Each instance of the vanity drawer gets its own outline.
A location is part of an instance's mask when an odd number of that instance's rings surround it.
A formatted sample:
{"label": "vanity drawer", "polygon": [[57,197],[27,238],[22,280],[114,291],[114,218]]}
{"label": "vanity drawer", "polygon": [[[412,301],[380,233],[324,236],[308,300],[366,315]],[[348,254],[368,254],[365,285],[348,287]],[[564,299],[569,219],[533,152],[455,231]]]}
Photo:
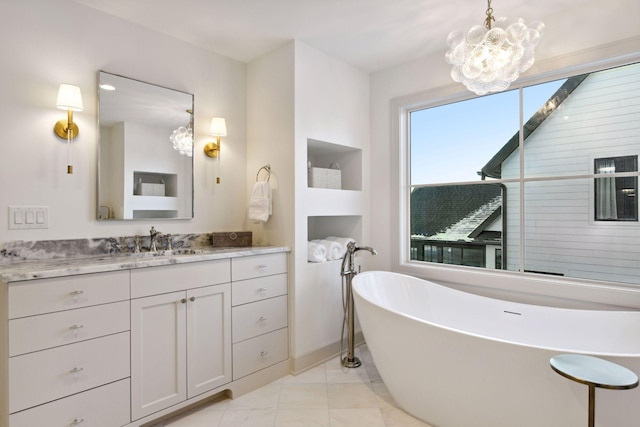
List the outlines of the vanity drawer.
{"label": "vanity drawer", "polygon": [[288,328],[285,328],[245,341],[233,344],[233,379],[236,380],[249,374],[287,359],[288,357]]}
{"label": "vanity drawer", "polygon": [[127,425],[130,421],[130,382],[128,378],[116,382],[27,410],[11,415],[9,419],[10,427],[32,427],[36,426],[59,427],[67,427],[75,425],[97,427],[111,427]]}
{"label": "vanity drawer", "polygon": [[233,281],[243,280],[253,278],[283,273],[287,272],[287,253],[276,253],[274,254],[268,254],[251,256],[234,258],[231,261],[232,271],[231,275]]}
{"label": "vanity drawer", "polygon": [[277,297],[249,304],[238,306],[232,308],[232,328],[233,342],[235,343],[263,334],[282,328],[287,327],[287,295]]}
{"label": "vanity drawer", "polygon": [[130,376],[130,344],[129,331],[96,339],[15,357],[9,359],[9,412],[13,413],[63,397],[122,379]]}
{"label": "vanity drawer", "polygon": [[13,319],[9,321],[9,356],[13,357],[22,354],[96,338],[129,330],[130,326],[129,300],[116,303],[107,304],[35,316]]}
{"label": "vanity drawer", "polygon": [[135,298],[173,292],[181,291],[194,288],[226,283],[230,281],[230,262],[228,258],[223,260],[206,261],[148,268],[135,269],[131,271],[131,298]]}
{"label": "vanity drawer", "polygon": [[232,305],[235,306],[287,294],[287,274],[276,274],[278,275],[269,276],[261,278],[251,279],[234,282],[232,290]]}
{"label": "vanity drawer", "polygon": [[129,271],[116,271],[118,272],[101,273],[24,281],[10,283],[8,287],[9,305],[8,310],[10,319],[102,304],[120,301],[129,300]]}

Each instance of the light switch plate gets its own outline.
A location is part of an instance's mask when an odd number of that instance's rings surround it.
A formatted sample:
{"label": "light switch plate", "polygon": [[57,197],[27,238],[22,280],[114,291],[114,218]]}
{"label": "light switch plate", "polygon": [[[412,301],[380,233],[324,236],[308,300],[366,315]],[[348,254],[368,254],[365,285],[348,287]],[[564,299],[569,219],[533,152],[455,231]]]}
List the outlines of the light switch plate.
{"label": "light switch plate", "polygon": [[9,229],[44,229],[48,228],[49,212],[48,206],[9,206]]}

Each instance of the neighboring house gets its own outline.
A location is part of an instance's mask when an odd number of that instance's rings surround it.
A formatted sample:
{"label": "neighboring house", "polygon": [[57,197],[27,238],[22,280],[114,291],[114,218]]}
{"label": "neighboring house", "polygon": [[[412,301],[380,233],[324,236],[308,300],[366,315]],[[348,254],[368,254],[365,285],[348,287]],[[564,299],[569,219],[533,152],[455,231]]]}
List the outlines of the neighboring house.
{"label": "neighboring house", "polygon": [[[524,178],[546,177],[544,180],[526,182],[524,188],[524,237],[525,271],[562,275],[579,278],[640,284],[640,226],[638,220],[638,176],[593,178],[585,177],[565,179],[561,177],[638,171],[638,156],[640,152],[640,65],[636,64],[569,79],[543,107],[526,124],[524,130]],[[505,184],[509,196],[506,202],[506,236],[507,270],[519,270],[520,222],[519,183]],[[517,133],[482,169],[483,177],[508,179],[519,177],[520,153]]]}
{"label": "neighboring house", "polygon": [[423,187],[414,189],[411,195],[411,259],[423,261],[491,268],[502,268],[502,186],[493,184],[465,185]]}

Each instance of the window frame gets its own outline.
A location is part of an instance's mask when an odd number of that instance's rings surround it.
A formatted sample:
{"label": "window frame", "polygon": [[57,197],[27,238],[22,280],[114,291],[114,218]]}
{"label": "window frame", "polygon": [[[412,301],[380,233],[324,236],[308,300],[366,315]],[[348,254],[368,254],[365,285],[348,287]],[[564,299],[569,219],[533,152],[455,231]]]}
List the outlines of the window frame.
{"label": "window frame", "polygon": [[[452,84],[416,94],[396,98],[391,101],[391,188],[392,198],[397,204],[391,203],[391,239],[391,270],[459,287],[483,294],[491,295],[505,290],[514,295],[527,295],[527,298],[557,305],[557,298],[563,298],[568,305],[600,304],[640,308],[640,286],[631,284],[537,274],[518,271],[483,269],[473,267],[431,263],[411,260],[410,211],[410,163],[409,118],[412,111],[474,98],[473,94],[464,91],[462,86]],[[534,76],[523,78],[511,87],[521,92],[525,87],[572,76],[640,62],[640,52],[568,68],[561,68]],[[519,183],[521,192],[524,187],[522,157],[522,135],[520,144],[521,166],[520,178],[498,181],[502,183]],[[520,265],[524,264],[521,238]],[[520,210],[520,224],[524,223],[524,211]],[[592,174],[570,178],[594,178]],[[569,179],[566,177],[556,177],[553,179]],[[521,129],[524,123],[520,114]],[[630,300],[630,293],[637,296]],[[546,179],[529,179],[533,181]]]}

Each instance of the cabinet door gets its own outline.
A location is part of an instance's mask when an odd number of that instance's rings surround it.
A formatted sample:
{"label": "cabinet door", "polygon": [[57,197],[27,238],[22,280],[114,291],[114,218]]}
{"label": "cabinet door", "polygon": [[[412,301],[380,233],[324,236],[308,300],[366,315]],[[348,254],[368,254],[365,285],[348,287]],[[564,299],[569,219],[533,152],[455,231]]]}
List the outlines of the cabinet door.
{"label": "cabinet door", "polygon": [[143,417],[185,400],[186,396],[186,292],[171,293],[131,300],[131,383],[132,419],[136,420]]}
{"label": "cabinet door", "polygon": [[187,358],[188,398],[216,388],[231,381],[231,296],[230,283],[220,285],[204,287],[187,291]]}

